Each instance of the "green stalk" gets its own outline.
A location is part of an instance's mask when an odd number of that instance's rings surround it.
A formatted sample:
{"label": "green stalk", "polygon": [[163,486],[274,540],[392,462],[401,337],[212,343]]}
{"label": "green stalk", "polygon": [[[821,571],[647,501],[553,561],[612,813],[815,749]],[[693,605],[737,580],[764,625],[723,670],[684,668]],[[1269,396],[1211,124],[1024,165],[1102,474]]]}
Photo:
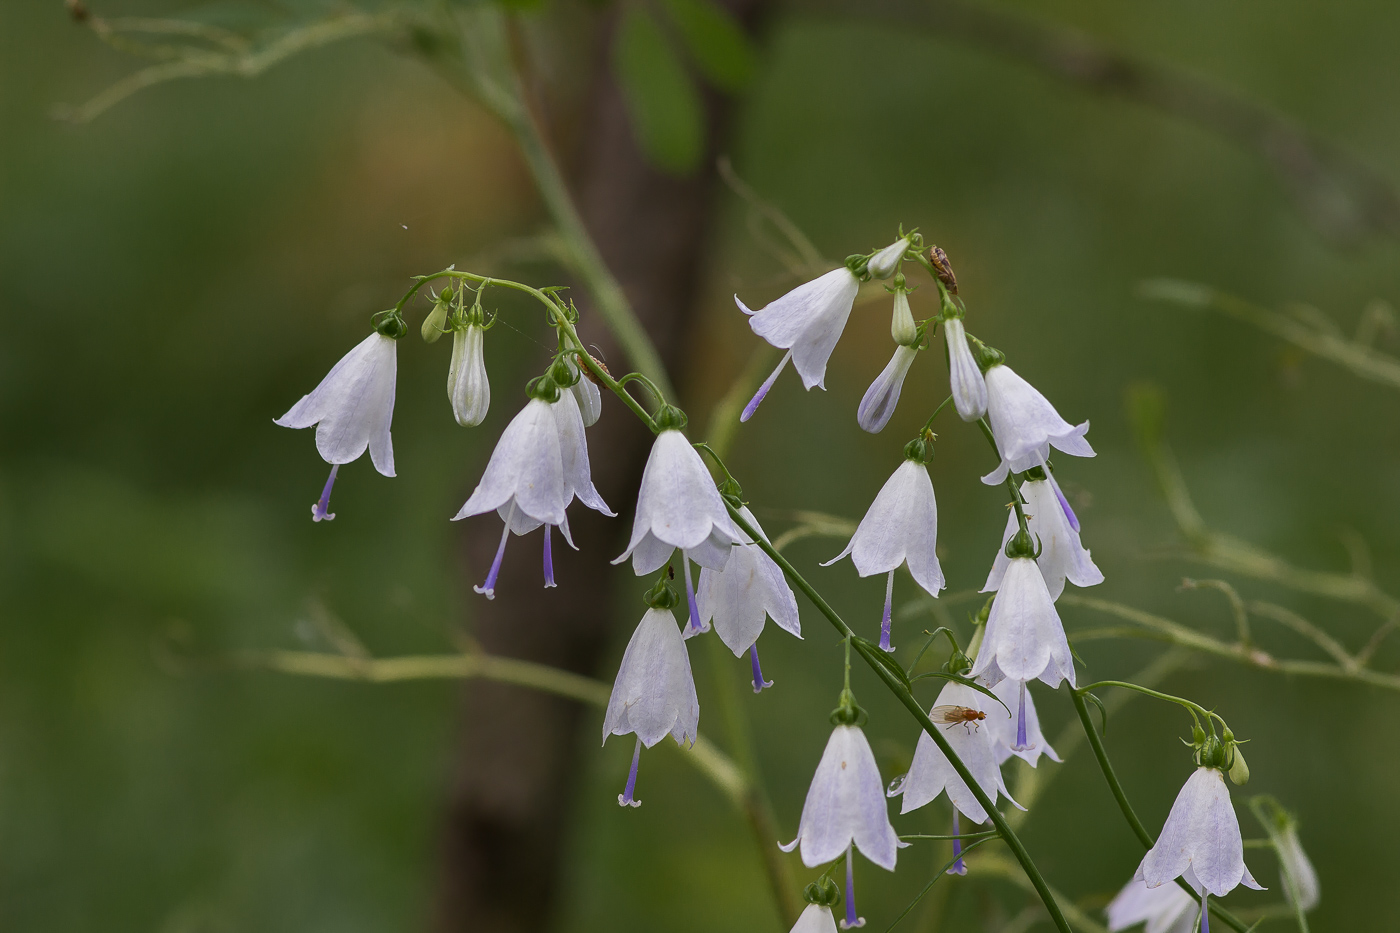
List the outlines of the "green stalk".
{"label": "green stalk", "polygon": [[1044,904],[1057,929],[1064,933],[1073,933],[1047,884],[1022,843],[939,729],[909,690],[875,657],[864,643],[854,640],[854,632],[781,553],[777,551],[750,526],[732,503],[727,503],[731,517],[778,565],[789,579],[847,640],[847,644],[855,649],[936,744],[988,814],[998,833],[1011,851]]}
{"label": "green stalk", "polygon": [[[1071,689],[1070,693],[1079,717],[1094,754],[1125,819],[1143,846],[1150,850],[1155,844],[1155,839],[1143,825],[1132,808],[1108,758],[1100,736],[1093,727],[1087,705],[1080,692]],[[1210,903],[1210,912],[1238,933],[1246,933],[1250,928],[1215,901]],[[1199,896],[1182,878],[1177,878],[1177,885],[1194,898]]]}

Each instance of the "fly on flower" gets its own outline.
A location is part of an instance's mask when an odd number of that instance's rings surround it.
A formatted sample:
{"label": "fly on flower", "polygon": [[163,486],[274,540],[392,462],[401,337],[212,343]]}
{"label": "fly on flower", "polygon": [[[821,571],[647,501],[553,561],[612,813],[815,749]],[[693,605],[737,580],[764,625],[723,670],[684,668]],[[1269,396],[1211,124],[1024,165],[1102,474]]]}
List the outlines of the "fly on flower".
{"label": "fly on flower", "polygon": [[930,712],[930,717],[933,722],[947,725],[950,727],[962,723],[965,727],[974,726],[980,729],[980,721],[986,720],[986,713],[980,710],[960,705],[945,705],[934,707]]}

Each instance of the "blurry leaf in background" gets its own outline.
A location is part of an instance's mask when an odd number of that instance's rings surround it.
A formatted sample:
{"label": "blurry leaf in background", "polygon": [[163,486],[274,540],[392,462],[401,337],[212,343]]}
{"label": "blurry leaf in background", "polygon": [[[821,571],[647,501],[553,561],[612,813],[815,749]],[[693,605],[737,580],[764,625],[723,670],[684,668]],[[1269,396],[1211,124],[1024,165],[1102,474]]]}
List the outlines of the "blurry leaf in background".
{"label": "blurry leaf in background", "polygon": [[703,145],[703,128],[701,104],[697,90],[659,23],[645,10],[633,8],[627,11],[618,32],[613,54],[613,65],[640,148],[657,167],[676,175],[689,175],[699,166]]}
{"label": "blurry leaf in background", "polygon": [[742,28],[730,13],[709,0],[666,0],[666,6],[691,57],[706,79],[721,90],[735,92],[743,90],[751,83],[757,67],[757,54]]}

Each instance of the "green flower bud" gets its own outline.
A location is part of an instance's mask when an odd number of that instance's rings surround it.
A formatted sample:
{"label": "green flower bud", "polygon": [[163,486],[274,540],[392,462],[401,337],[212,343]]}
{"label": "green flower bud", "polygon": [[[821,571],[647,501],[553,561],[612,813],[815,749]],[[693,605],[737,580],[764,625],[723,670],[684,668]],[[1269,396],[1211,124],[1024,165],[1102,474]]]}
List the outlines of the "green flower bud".
{"label": "green flower bud", "polygon": [[1238,744],[1231,746],[1233,760],[1229,767],[1228,774],[1231,781],[1238,786],[1242,786],[1248,783],[1250,775],[1250,771]]}
{"label": "green flower bud", "polygon": [[425,318],[420,329],[420,334],[425,342],[431,344],[437,341],[445,331],[448,314],[450,309],[451,289],[445,289],[438,297],[433,309]]}
{"label": "green flower bud", "polygon": [[563,388],[571,387],[577,383],[580,378],[576,369],[570,366],[562,356],[554,361],[548,373],[558,387]]}

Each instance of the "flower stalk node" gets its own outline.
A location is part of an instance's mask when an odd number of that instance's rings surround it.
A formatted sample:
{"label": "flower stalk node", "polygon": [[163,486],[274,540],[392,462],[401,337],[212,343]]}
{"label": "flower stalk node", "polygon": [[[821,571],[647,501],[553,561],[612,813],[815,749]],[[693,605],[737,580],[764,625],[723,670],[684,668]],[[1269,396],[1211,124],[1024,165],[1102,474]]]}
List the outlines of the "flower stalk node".
{"label": "flower stalk node", "polygon": [[674,609],[680,602],[679,596],[675,588],[668,582],[673,573],[672,568],[668,565],[666,572],[662,573],[654,585],[646,591],[643,597],[644,602],[649,608],[667,610]]}
{"label": "flower stalk node", "polygon": [[688,425],[688,417],[682,410],[675,406],[668,404],[662,404],[653,417],[658,432],[669,430],[682,430]]}
{"label": "flower stalk node", "polygon": [[968,334],[967,339],[973,351],[974,358],[978,367],[984,375],[994,366],[1005,364],[1005,354],[998,350],[984,343],[973,335]]}
{"label": "flower stalk node", "polygon": [[397,308],[375,313],[370,319],[375,332],[398,341],[408,333],[407,325]]}
{"label": "flower stalk node", "polygon": [[849,688],[844,688],[840,695],[837,708],[831,712],[830,721],[833,725],[855,725],[864,713],[863,709],[859,706]]}
{"label": "flower stalk node", "polygon": [[818,881],[808,884],[803,891],[803,896],[807,903],[830,908],[839,905],[841,898],[840,887],[828,877],[822,876]]}

